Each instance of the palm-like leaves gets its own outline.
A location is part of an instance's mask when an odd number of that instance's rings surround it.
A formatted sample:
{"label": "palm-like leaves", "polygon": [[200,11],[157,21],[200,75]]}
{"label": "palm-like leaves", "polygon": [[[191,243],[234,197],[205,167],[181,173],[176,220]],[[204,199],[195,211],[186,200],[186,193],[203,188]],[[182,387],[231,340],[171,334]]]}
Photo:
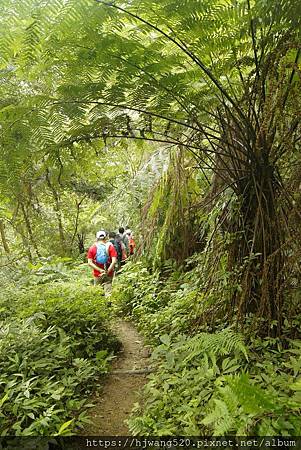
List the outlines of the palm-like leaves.
{"label": "palm-like leaves", "polygon": [[[238,199],[239,213],[233,222],[229,221],[228,228],[240,236],[230,251],[230,266],[242,263],[250,254],[259,256],[251,259],[240,281],[244,285],[245,299],[235,299],[236,306],[243,311],[252,309],[279,319],[282,302],[280,293],[284,277],[276,278],[284,269],[285,222],[280,212],[288,207],[289,203],[279,202],[285,195],[281,178],[281,165],[288,152],[298,145],[300,106],[295,96],[299,85],[298,15],[298,1],[283,0],[274,4],[264,1],[187,0],[183,2],[142,0],[125,5],[103,1],[73,0],[38,5],[28,0],[13,11],[13,3],[7,0],[7,19],[3,19],[3,32],[0,40],[2,52],[1,66],[16,86],[18,97],[8,94],[1,112],[3,118],[2,143],[18,161],[20,154],[43,153],[58,155],[57,149],[79,142],[102,139],[106,144],[109,138],[126,138],[130,140],[148,140],[189,150],[201,165],[214,171],[225,186],[230,186]],[[267,287],[276,276],[275,290]],[[278,304],[271,307],[276,296]]]}

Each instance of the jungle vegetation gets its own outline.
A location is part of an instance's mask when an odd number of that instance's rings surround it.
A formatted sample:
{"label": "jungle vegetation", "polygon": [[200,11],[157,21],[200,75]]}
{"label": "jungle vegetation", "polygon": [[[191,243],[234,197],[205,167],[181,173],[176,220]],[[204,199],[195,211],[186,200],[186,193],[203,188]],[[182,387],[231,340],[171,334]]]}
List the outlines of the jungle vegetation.
{"label": "jungle vegetation", "polygon": [[[129,222],[140,245],[136,255],[115,282],[112,297],[115,313],[131,316],[154,349],[153,359],[158,369],[145,389],[146,408],[137,408],[130,425],[133,434],[207,434],[300,435],[301,380],[300,309],[300,165],[301,107],[300,36],[301,6],[298,0],[140,0],[107,2],[100,0],[1,0],[0,37],[0,267],[3,286],[0,296],[0,359],[4,369],[0,375],[0,434],[66,434],[85,426],[87,402],[80,399],[94,389],[95,373],[106,373],[111,352],[118,350],[118,343],[109,329],[110,310],[100,288],[98,304],[85,267],[85,253],[99,228],[114,229]],[[50,381],[46,378],[51,366],[54,376]]]}

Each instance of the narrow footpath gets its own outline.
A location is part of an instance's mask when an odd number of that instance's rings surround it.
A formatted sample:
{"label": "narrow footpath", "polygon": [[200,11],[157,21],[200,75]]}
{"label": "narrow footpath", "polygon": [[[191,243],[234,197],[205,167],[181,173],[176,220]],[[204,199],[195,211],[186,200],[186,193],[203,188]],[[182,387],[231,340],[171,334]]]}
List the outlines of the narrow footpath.
{"label": "narrow footpath", "polygon": [[96,393],[92,401],[96,405],[91,410],[91,419],[93,423],[87,426],[84,434],[92,436],[125,436],[130,434],[126,423],[125,422],[129,417],[134,404],[139,398],[139,394],[147,381],[147,376],[149,372],[149,353],[147,348],[143,344],[142,338],[138,333],[133,324],[123,320],[119,320],[114,327],[114,332],[122,343],[123,348],[117,359],[113,362],[111,371],[101,391]]}

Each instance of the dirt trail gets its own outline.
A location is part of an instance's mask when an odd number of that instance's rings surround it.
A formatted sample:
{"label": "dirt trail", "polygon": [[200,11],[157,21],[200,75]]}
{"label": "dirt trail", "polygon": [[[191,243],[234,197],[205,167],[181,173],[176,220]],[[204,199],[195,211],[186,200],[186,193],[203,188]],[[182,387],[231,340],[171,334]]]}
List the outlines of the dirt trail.
{"label": "dirt trail", "polygon": [[92,401],[96,405],[91,411],[91,420],[94,422],[86,428],[85,435],[112,436],[120,436],[129,435],[129,431],[127,426],[124,422],[128,419],[134,404],[138,400],[141,389],[147,381],[147,377],[149,364],[148,349],[144,347],[142,339],[132,324],[126,321],[120,320],[114,325],[114,331],[123,345],[123,350],[113,364],[112,370],[105,383],[104,387]]}

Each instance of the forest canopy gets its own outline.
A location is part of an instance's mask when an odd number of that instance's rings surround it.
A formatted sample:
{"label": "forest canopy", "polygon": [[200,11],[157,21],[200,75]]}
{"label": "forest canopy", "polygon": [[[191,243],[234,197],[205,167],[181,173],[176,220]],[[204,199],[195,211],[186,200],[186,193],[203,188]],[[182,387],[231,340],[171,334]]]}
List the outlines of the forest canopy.
{"label": "forest canopy", "polygon": [[[232,292],[232,305],[242,313],[257,312],[280,322],[283,309],[284,291],[294,277],[294,260],[299,198],[298,173],[300,125],[299,1],[270,2],[260,1],[215,1],[163,2],[142,1],[125,4],[85,1],[26,1],[21,3],[3,1],[4,13],[1,20],[1,139],[2,153],[1,176],[2,208],[1,231],[3,251],[9,255],[12,236],[16,236],[28,260],[49,252],[66,255],[84,251],[86,234],[95,220],[106,224],[110,215],[114,225],[129,218],[119,206],[111,208],[118,197],[135,213],[138,225],[147,196],[147,191],[156,177],[150,181],[147,162],[152,159],[159,172],[164,167],[169,148],[172,154],[169,178],[175,176],[179,182],[170,187],[170,203],[181,209],[171,218],[166,210],[159,241],[172,241],[181,220],[184,253],[175,257],[182,261],[194,251],[202,235],[205,246],[206,234],[203,215],[220,201],[224,211],[216,218],[217,227],[230,236],[227,246],[227,263],[243,292]],[[139,180],[136,192],[135,177],[143,167],[146,181]],[[202,179],[193,196],[188,185]],[[55,236],[50,249],[47,242],[49,234]],[[174,252],[165,245],[157,251]]]}

